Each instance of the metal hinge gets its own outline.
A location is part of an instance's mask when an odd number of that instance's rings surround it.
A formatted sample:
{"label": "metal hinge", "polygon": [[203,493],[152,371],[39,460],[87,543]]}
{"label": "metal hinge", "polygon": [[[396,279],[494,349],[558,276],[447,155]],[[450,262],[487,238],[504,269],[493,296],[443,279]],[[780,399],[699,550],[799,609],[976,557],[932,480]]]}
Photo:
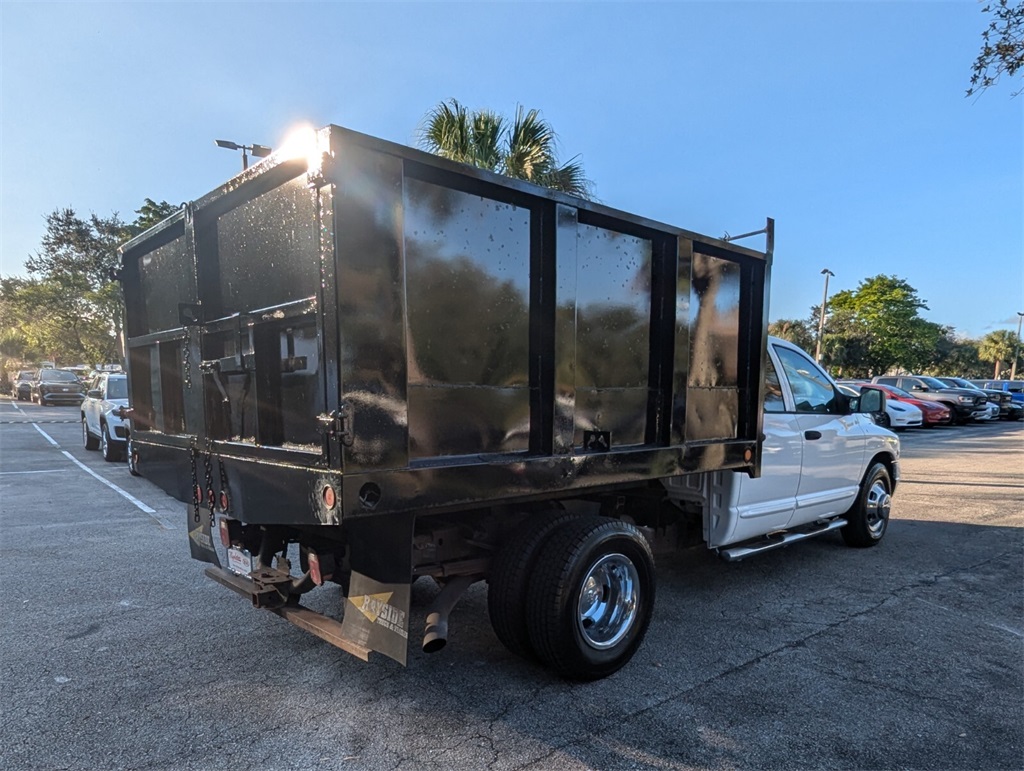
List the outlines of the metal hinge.
{"label": "metal hinge", "polygon": [[343,403],[339,408],[329,413],[323,413],[317,417],[319,424],[328,437],[339,439],[344,446],[350,447],[354,444],[353,417],[351,407]]}

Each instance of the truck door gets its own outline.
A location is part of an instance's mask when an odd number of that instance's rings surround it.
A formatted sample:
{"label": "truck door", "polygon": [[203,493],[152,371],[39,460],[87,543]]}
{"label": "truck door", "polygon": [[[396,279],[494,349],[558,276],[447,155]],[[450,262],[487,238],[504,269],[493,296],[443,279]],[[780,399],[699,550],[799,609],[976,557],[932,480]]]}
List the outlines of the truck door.
{"label": "truck door", "polygon": [[[215,440],[289,453],[288,462],[317,463],[325,456],[325,435],[320,417],[327,411],[328,369],[320,334],[323,314],[318,190],[309,188],[303,175],[228,206],[211,207],[196,214],[197,269],[205,322],[201,328],[201,372],[205,381],[207,432]],[[252,455],[251,447],[240,447],[239,454]]]}
{"label": "truck door", "polygon": [[759,478],[754,479],[738,474],[733,478],[736,484],[730,514],[733,524],[722,543],[734,543],[786,527],[795,511],[804,446],[804,440],[790,401],[788,405],[773,357],[769,356],[766,361],[765,395],[763,423],[762,472]]}
{"label": "truck door", "polygon": [[859,472],[862,468],[867,439],[858,416],[843,414],[843,402],[827,375],[810,358],[797,349],[783,346],[773,346],[793,398],[793,406],[803,445],[802,464],[798,486],[795,512],[788,525],[792,527],[843,513],[852,505],[859,489]]}

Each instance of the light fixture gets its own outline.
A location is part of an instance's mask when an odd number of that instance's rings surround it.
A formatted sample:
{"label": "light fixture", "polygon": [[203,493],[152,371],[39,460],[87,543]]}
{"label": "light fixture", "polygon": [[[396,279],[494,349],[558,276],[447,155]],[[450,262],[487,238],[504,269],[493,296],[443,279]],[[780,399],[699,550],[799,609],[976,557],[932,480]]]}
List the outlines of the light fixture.
{"label": "light fixture", "polygon": [[248,157],[247,152],[251,153],[254,157],[264,158],[271,154],[272,148],[258,144],[244,145],[227,140],[219,140],[215,140],[216,145],[222,148],[232,150],[242,150],[243,171],[248,168]]}

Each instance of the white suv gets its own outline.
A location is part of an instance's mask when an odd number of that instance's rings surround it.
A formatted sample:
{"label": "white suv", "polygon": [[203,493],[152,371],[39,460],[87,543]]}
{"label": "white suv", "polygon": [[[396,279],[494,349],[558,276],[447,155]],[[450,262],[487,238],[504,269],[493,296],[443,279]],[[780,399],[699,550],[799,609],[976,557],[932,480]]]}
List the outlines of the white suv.
{"label": "white suv", "polygon": [[122,373],[99,373],[91,383],[85,399],[81,405],[81,416],[84,447],[88,450],[101,449],[104,460],[111,462],[119,460],[124,453],[128,434],[128,427],[115,411],[128,405],[127,377]]}

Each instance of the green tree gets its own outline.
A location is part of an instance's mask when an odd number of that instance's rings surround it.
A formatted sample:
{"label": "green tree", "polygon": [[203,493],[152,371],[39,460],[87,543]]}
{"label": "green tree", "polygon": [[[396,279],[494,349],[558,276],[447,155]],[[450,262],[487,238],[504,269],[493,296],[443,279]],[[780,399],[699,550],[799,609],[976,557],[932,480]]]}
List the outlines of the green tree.
{"label": "green tree", "polygon": [[815,344],[815,337],[811,327],[806,321],[795,319],[781,319],[769,324],[768,330],[769,334],[791,342],[807,351],[813,352]]}
{"label": "green tree", "polygon": [[919,317],[919,311],[928,307],[917,295],[917,291],[904,280],[893,276],[880,275],[862,281],[854,291],[846,290],[836,293],[829,301],[831,313],[823,340],[823,360],[830,365],[856,369],[861,374],[880,374],[894,367],[917,370],[927,366],[938,343],[945,333],[944,327]]}
{"label": "green tree", "polygon": [[[1024,64],[1024,0],[1014,4],[1007,0],[998,0],[984,4],[981,12],[993,15],[988,26],[982,34],[982,47],[973,65],[967,96],[980,92],[997,83],[1003,74],[1013,78]],[[1012,94],[1015,96],[1020,93],[1019,89]]]}
{"label": "green tree", "polygon": [[132,223],[126,223],[117,215],[80,217],[72,208],[58,209],[45,217],[46,227],[39,251],[25,260],[30,279],[5,278],[0,285],[0,307],[4,333],[11,341],[20,340],[24,351],[49,359],[73,363],[111,361],[119,359],[123,304],[120,288],[110,275],[118,263],[117,249],[120,244],[174,212],[176,207],[146,198]]}
{"label": "green tree", "polygon": [[427,113],[419,131],[419,144],[421,148],[446,158],[586,198],[590,197],[593,185],[587,178],[577,155],[562,165],[557,158],[557,135],[537,110],[527,110],[518,105],[512,123],[498,113],[487,110],[469,110],[454,98],[439,104]]}
{"label": "green tree", "polygon": [[1016,334],[1007,330],[996,330],[983,337],[979,344],[978,356],[982,361],[994,363],[993,378],[999,379],[1001,366],[1004,362],[1011,363],[1019,342]]}

